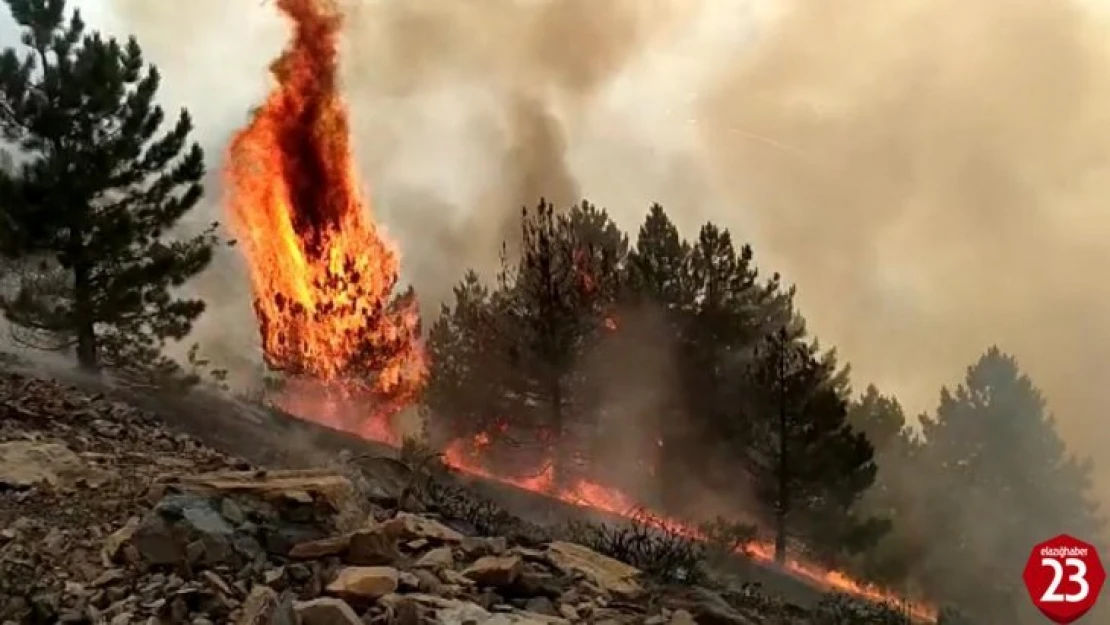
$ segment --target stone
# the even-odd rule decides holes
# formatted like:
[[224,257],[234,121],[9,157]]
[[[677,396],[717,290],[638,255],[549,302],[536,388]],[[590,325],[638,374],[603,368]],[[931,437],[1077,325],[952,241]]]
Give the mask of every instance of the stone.
[[279,598],[276,592],[267,586],[258,585],[252,588],[243,605],[241,617],[235,621],[236,625],[269,625],[279,603]]
[[393,605],[393,616],[389,625],[422,625],[422,619],[418,602],[408,597],[403,597]]
[[329,597],[323,597],[307,601],[294,603],[294,609],[301,625],[362,625],[362,621],[350,605],[341,599]]
[[220,511],[223,517],[230,523],[234,525],[242,524],[246,519],[245,513],[239,505],[231,497],[226,497],[222,499],[220,506]]
[[540,597],[533,597],[526,602],[525,607],[526,611],[538,614],[550,616],[559,616],[558,612],[552,601],[546,597],[538,596]]
[[460,544],[461,549],[471,557],[479,557],[487,555],[499,555],[505,552],[508,548],[507,538],[503,537],[479,537],[465,536],[462,540]]
[[152,511],[145,516],[131,537],[131,542],[145,560],[153,564],[176,564],[185,562],[194,563],[215,564],[225,562],[232,553],[231,544],[234,529],[219,513],[209,499],[188,495],[168,495]]
[[349,546],[351,535],[342,535],[307,541],[296,544],[288,551],[288,557],[296,559],[316,559],[332,555],[337,555],[346,551]]
[[398,549],[396,540],[389,537],[383,530],[375,529],[357,531],[350,535],[349,542],[345,559],[349,564],[361,566],[374,566],[391,565],[403,559]]
[[104,566],[109,567],[113,564],[119,562],[120,555],[126,545],[130,542],[132,537],[141,524],[141,518],[137,516],[131,516],[124,524],[124,525],[106,537],[102,544],[101,555]]
[[381,530],[395,540],[410,540],[422,538],[445,543],[460,543],[464,537],[461,533],[436,520],[405,512],[399,512],[392,518],[382,523]]
[[452,548],[447,546],[443,546],[429,551],[422,555],[413,565],[416,568],[428,568],[432,569],[453,568],[455,563]]
[[40,485],[69,488],[81,483],[94,488],[101,486],[113,478],[113,474],[87,464],[64,443],[45,441],[11,441],[0,443],[0,486],[18,490],[27,489]]
[[443,594],[443,583],[435,574],[428,570],[424,569],[414,569],[411,574],[418,579],[418,585],[417,589],[423,592],[433,594]]
[[735,610],[718,594],[702,587],[683,588],[682,592],[672,595],[670,601],[671,607],[678,608],[675,612],[684,610],[690,613],[699,625],[757,625],[751,619]]
[[697,621],[695,621],[693,617],[687,610],[679,609],[673,613],[669,622],[669,625],[698,625]]
[[463,575],[481,586],[503,587],[512,585],[520,574],[523,568],[523,561],[519,556],[511,555],[509,556],[485,556],[476,561],[463,571]]
[[396,591],[399,585],[399,573],[396,568],[379,566],[377,567],[346,567],[340,570],[334,580],[326,586],[326,590],[331,594],[348,599],[376,599]]
[[199,492],[214,492],[225,496],[232,494],[278,503],[295,503],[302,504],[325,503],[338,512],[354,497],[353,485],[348,478],[335,471],[327,469],[301,469],[297,470],[251,471],[224,471],[180,478],[181,485],[191,490]]
[[628,598],[640,595],[644,589],[637,580],[642,573],[636,568],[577,544],[566,542],[554,542],[548,545],[545,555],[551,565],[567,573],[579,573],[603,589],[617,597]]

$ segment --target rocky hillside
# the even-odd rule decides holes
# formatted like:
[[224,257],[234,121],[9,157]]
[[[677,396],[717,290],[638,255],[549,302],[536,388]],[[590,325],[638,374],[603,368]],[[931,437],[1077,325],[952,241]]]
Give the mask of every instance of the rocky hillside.
[[[600,624],[863,625],[905,622],[895,612],[831,598],[814,609],[803,609],[720,575],[702,574],[700,553],[672,537],[598,530],[578,523],[575,531],[540,526],[520,519],[446,475],[417,471],[412,458],[316,454],[304,440],[246,440],[233,436],[218,450],[186,432],[187,415],[156,415],[109,397],[14,373],[0,375],[0,623],[144,623],[334,625],[367,623],[418,625],[595,623]],[[588,542],[595,550],[569,539],[602,536],[612,540]],[[257,466],[263,455],[274,460],[272,466]],[[197,415],[194,426],[212,415]]]

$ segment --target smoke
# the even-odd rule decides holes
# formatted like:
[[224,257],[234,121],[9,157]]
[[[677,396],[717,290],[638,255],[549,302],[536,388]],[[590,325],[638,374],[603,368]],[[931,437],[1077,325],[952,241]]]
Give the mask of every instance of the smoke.
[[[721,68],[700,108],[708,164],[725,180],[725,189],[755,213],[762,257],[799,284],[801,307],[811,315],[814,327],[855,364],[857,378],[874,379],[913,408],[932,407],[940,382],[953,380],[992,342],[1014,353],[1046,392],[1065,434],[1081,452],[1094,453],[1110,442],[1102,412],[1108,398],[1102,378],[1110,361],[1110,297],[1100,285],[1100,269],[1110,258],[1105,242],[1110,226],[1104,204],[1110,188],[1110,62],[1106,21],[1085,6],[1069,2],[958,3],[952,0],[818,2],[799,0],[781,3],[783,12],[737,62]],[[740,135],[724,140],[732,129],[771,139],[791,149],[774,149]]]
[[[1110,428],[1100,425],[1099,411],[1109,398],[1101,379],[1110,356],[1109,291],[1098,284],[1110,222],[1102,206],[1110,191],[1105,163],[1110,142],[1110,64],[1105,17],[1076,0],[958,3],[954,0],[844,0],[721,0],[709,3],[674,0],[477,0],[466,2],[350,1],[343,64],[359,160],[378,212],[402,247],[405,277],[415,283],[429,312],[467,265],[489,272],[519,210],[544,195],[564,205],[584,195],[609,208],[621,224],[634,229],[652,200],[660,200],[687,235],[708,218],[730,227],[739,240],[752,241],[764,271],[779,270],[799,287],[800,303],[816,333],[852,363],[858,385],[874,380],[914,411],[932,408],[940,385],[957,381],[966,365],[992,342],[1014,352],[1045,392],[1075,450],[1091,454],[1110,443]],[[216,168],[229,135],[266,91],[265,67],[284,43],[286,28],[266,2],[109,0],[117,31],[135,34],[166,76],[167,103],[190,106]],[[222,312],[204,331],[226,345],[229,322],[254,338],[241,270],[231,256],[203,287]]]

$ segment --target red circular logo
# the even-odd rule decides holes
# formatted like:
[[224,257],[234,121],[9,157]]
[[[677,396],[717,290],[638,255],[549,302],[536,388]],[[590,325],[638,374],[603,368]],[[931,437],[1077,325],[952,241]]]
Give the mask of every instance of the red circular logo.
[[1035,606],[1052,622],[1061,625],[1070,624],[1082,617],[1095,605],[1106,579],[1106,573],[1096,548],[1092,545],[1067,535],[1061,535],[1034,546],[1025,567],[1023,574],[1024,583]]

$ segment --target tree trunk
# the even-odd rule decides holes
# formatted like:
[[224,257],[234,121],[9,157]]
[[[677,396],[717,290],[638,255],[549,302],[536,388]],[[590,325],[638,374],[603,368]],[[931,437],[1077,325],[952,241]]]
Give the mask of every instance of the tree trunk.
[[552,437],[555,446],[553,450],[553,480],[556,488],[561,489],[569,484],[569,471],[567,466],[567,459],[566,448],[569,443],[565,434],[564,403],[562,383],[557,376],[552,379],[551,388],[552,416],[553,420],[552,429]]
[[99,365],[97,338],[95,332],[91,287],[89,279],[89,267],[83,263],[77,261],[74,266],[74,317],[77,346],[76,350],[79,368],[88,372],[99,372]]
[[790,498],[788,472],[789,468],[788,457],[788,405],[786,359],[786,346],[784,341],[780,344],[779,381],[780,390],[778,424],[779,449],[778,458],[778,493],[775,514],[775,562],[781,565],[785,563],[786,557],[786,539],[788,502]]

